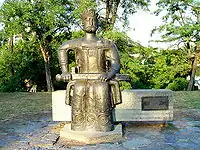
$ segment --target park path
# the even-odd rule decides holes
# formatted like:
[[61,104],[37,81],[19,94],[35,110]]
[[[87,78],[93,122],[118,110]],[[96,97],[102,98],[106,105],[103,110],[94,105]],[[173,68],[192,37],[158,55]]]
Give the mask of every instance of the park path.
[[44,112],[40,114],[36,114],[32,116],[27,116],[23,118],[9,121],[1,122],[0,127],[1,130],[0,135],[0,149],[8,149],[13,150],[22,149],[39,150],[70,149],[93,150],[91,149],[100,150],[104,150],[108,149],[119,150],[139,149],[140,150],[159,150],[163,149],[172,150],[185,150],[183,149],[200,150],[200,109],[191,110],[174,110],[174,121],[170,122],[167,124],[143,123],[139,123],[127,122],[123,123],[124,137],[122,141],[111,143],[98,144],[81,146],[66,146],[58,142],[59,134],[59,129],[66,123],[62,122],[53,122],[51,118],[51,112]]

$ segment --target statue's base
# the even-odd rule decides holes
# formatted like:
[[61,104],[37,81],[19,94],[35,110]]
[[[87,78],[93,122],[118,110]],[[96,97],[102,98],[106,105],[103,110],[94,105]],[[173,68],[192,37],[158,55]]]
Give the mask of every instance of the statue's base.
[[103,132],[85,131],[72,131],[71,128],[71,124],[67,124],[67,126],[66,124],[62,130],[61,128],[60,135],[59,143],[61,143],[65,145],[81,145],[94,144],[101,143],[112,142],[116,142],[122,140],[122,125],[120,124],[116,125],[114,130],[112,131],[107,132]]

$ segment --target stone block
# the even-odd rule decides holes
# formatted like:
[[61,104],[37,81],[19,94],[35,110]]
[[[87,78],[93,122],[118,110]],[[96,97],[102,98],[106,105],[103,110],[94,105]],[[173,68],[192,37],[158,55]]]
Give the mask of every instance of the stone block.
[[[122,104],[117,105],[113,111],[114,121],[165,121],[169,121],[173,119],[173,93],[171,90],[159,89],[154,90],[146,89],[142,89],[138,90],[125,90],[121,92],[122,94]],[[71,106],[66,105],[65,102],[65,90],[61,90],[63,91],[56,91],[52,93],[52,99],[53,119],[55,121],[71,121]],[[145,98],[149,98],[153,102],[155,97],[158,100],[163,98],[163,97],[168,100],[168,109],[148,110],[143,110],[142,107],[142,99]]]
[[71,130],[71,124],[66,124],[62,130],[61,128],[60,135],[60,139],[62,142],[63,143],[76,143],[75,146],[77,143],[81,145],[84,144],[94,144],[99,143],[114,142],[118,141],[122,139],[122,125],[120,124],[116,125],[113,131],[106,132],[102,132],[86,131],[75,131]]
[[128,110],[124,109],[115,109],[113,113],[114,119],[114,121],[118,122],[119,121],[169,121],[173,120],[173,111],[171,110],[155,111],[145,111],[129,109]]
[[[122,94],[122,104],[117,105],[114,111],[113,110],[114,121],[169,121],[173,120],[173,93],[171,90],[161,89],[152,90],[150,89],[141,89],[137,90],[125,90],[121,92]],[[142,110],[142,99],[144,99],[145,98],[152,99],[152,101],[156,99],[155,98],[159,101],[159,100],[164,98],[168,100],[168,107],[167,109],[147,110]],[[157,104],[158,106],[160,105],[158,104]]]
[[65,104],[65,90],[61,90],[53,92],[52,93],[52,109],[53,121],[71,121],[71,106]]

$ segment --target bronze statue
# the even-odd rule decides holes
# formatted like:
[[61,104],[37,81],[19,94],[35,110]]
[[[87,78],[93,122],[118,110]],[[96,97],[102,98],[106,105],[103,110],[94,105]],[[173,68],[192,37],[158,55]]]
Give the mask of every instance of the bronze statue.
[[[85,32],[85,37],[78,39],[69,41],[62,44],[58,51],[59,60],[61,68],[62,74],[57,76],[57,80],[62,80],[68,82],[66,93],[66,104],[71,105],[72,107],[72,116],[71,129],[77,131],[98,131],[105,132],[113,130],[112,110],[116,104],[121,103],[121,98],[120,93],[119,86],[116,75],[120,69],[120,61],[118,53],[115,44],[108,40],[98,38],[96,35],[97,25],[97,15],[93,9],[89,9],[81,15],[83,24],[83,29]],[[67,53],[70,49],[75,51],[75,60],[76,64],[75,71],[71,73],[68,72],[68,64]]]

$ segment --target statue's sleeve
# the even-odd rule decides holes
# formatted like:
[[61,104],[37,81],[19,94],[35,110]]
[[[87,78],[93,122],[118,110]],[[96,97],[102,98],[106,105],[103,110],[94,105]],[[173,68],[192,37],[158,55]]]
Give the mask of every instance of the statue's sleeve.
[[69,50],[70,46],[71,45],[67,42],[64,43],[59,47],[58,52],[58,57],[61,68],[61,70],[63,74],[68,73],[68,62],[67,51]]
[[109,53],[110,68],[109,73],[110,76],[114,76],[117,72],[118,74],[120,70],[120,61],[118,51],[116,46],[113,42],[111,45],[111,47]]

